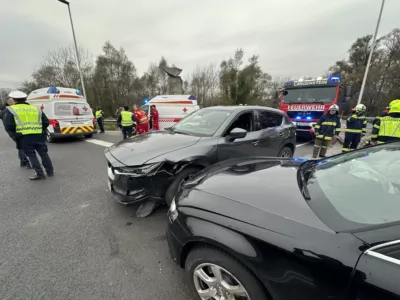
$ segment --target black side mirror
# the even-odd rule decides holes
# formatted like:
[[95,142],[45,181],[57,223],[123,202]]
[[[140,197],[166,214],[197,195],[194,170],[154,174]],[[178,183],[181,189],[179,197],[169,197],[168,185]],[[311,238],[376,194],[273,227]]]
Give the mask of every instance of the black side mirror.
[[283,93],[284,96],[288,95],[288,91],[286,90],[284,90]]
[[247,133],[247,131],[241,128],[235,128],[231,130],[228,137],[230,141],[235,141],[233,140],[238,139],[246,137]]

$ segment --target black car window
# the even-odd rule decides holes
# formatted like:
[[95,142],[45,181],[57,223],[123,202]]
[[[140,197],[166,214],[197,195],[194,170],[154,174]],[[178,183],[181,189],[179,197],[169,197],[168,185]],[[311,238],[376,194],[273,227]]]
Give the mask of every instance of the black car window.
[[301,169],[307,182],[307,187],[310,198],[308,202],[317,215],[334,230],[341,231],[349,231],[362,229],[373,226],[381,226],[395,222],[400,222],[400,143],[397,142],[358,150],[326,159],[308,167],[305,171]]
[[272,112],[268,111],[259,110],[257,116],[255,124],[256,130],[256,131],[269,128],[277,127],[282,125],[283,120],[283,116],[277,113]]
[[251,132],[254,131],[253,120],[253,112],[245,112],[236,117],[232,124],[231,124],[226,132],[227,135],[232,129],[236,128],[240,128],[246,130],[247,132]]

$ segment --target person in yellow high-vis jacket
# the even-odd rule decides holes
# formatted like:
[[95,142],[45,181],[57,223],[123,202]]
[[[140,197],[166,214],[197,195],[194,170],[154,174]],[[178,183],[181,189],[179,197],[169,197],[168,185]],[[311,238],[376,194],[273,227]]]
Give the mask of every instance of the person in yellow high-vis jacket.
[[15,105],[6,107],[12,116],[7,118],[5,124],[5,128],[11,137],[15,137],[16,141],[20,144],[22,149],[30,161],[32,167],[35,171],[35,175],[29,178],[32,180],[37,180],[46,179],[42,168],[36,156],[36,151],[42,159],[42,163],[49,177],[54,175],[53,164],[48,154],[48,150],[43,133],[49,125],[49,122],[45,114],[39,109],[26,103],[27,95],[20,91],[12,91],[9,95],[16,103]]
[[381,118],[377,119],[373,126],[371,140],[372,145],[395,141],[400,141],[400,98],[392,101],[389,105],[389,115]]
[[119,117],[118,115],[117,124],[120,129],[121,127],[122,135],[123,133],[123,138],[125,139],[128,137],[130,137],[134,134],[135,130],[136,121],[134,113],[133,113],[129,110],[129,106],[125,106],[123,111],[121,111]]
[[105,132],[104,127],[104,121],[103,123],[104,117],[104,113],[99,106],[96,108],[95,117],[100,130],[100,133],[104,133]]

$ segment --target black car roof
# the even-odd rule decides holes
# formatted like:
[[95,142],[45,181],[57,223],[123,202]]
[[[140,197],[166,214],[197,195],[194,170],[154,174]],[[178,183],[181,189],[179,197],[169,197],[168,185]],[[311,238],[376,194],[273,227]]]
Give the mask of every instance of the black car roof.
[[247,106],[213,106],[205,108],[204,109],[222,110],[237,111],[242,111],[250,109],[259,109],[273,112],[282,114],[284,113],[280,110],[269,107],[263,106],[249,106],[245,105]]

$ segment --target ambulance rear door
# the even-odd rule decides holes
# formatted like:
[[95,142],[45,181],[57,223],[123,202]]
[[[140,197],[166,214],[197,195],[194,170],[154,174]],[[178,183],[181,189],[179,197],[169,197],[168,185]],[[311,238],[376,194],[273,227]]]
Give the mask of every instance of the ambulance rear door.
[[54,115],[59,124],[61,134],[78,134],[80,133],[85,134],[90,134],[94,132],[94,119],[93,112],[88,103],[83,101],[58,101],[54,103]]

